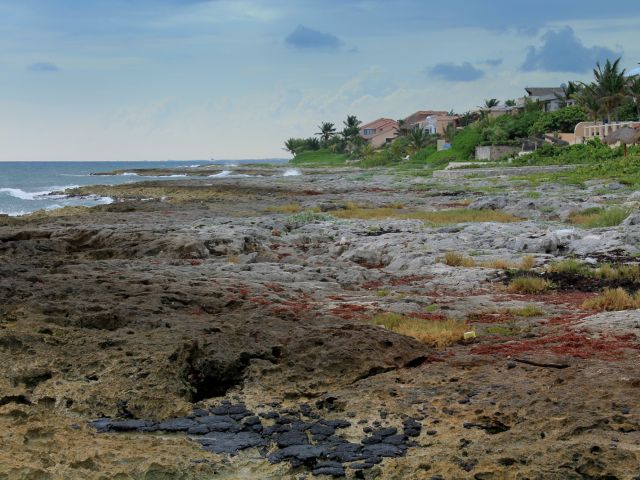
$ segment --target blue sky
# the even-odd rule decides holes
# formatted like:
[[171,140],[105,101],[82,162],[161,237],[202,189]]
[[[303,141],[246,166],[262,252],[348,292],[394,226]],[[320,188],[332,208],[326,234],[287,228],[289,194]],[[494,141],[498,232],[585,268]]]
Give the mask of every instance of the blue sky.
[[177,0],[0,0],[0,160],[136,160],[283,157],[282,143],[286,137],[311,135],[322,120],[340,123],[350,113],[365,121],[383,116],[401,118],[419,109],[470,110],[492,96],[502,100],[522,96],[524,86],[554,86],[571,79],[589,80],[591,67],[599,59],[621,56],[628,69],[640,63],[640,44],[637,40],[640,11],[639,0],[618,0],[614,7],[595,1],[450,0],[441,3],[422,0]]

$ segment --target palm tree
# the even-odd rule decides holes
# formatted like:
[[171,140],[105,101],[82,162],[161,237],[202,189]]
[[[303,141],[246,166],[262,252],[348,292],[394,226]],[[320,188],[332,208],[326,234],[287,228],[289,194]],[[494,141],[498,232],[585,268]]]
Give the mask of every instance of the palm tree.
[[409,149],[412,154],[430,145],[433,141],[433,136],[431,135],[421,128],[416,126],[410,131],[409,136]]
[[489,109],[499,106],[500,102],[499,100],[495,98],[490,98],[492,99],[485,99],[484,104],[484,108]]
[[608,120],[612,111],[613,111],[621,104],[624,97],[626,80],[625,77],[625,69],[620,70],[619,64],[622,59],[619,58],[613,62],[607,60],[603,68],[598,61],[596,67],[593,71],[598,94],[599,94],[603,109]]
[[348,140],[352,139],[359,135],[359,127],[362,122],[358,120],[356,115],[348,115],[346,121],[343,121],[344,127],[342,134],[345,139]]
[[397,127],[395,128],[395,132],[397,137],[407,137],[411,131],[408,126],[405,119],[400,119],[398,120],[397,121]]
[[515,107],[516,105],[516,100],[514,99],[509,99],[504,102],[505,106],[510,107]]
[[590,84],[582,84],[577,87],[576,91],[573,95],[576,100],[576,103],[587,112],[588,112],[595,125],[599,116],[602,112],[602,104],[599,92],[598,87],[594,82]]
[[321,140],[325,142],[329,141],[336,133],[335,125],[330,122],[324,122],[318,127],[320,131],[314,135],[320,136]]
[[636,75],[636,76],[629,78],[626,87],[626,92],[628,96],[632,98],[635,104],[638,115],[638,119],[640,120],[640,75]]

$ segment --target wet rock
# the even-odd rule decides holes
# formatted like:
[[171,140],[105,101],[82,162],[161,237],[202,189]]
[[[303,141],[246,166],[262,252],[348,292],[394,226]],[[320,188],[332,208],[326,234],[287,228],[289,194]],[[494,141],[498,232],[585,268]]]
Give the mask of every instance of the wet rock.
[[177,418],[162,422],[157,425],[157,429],[170,432],[187,431],[190,429],[199,425],[196,421],[191,419],[185,418]]
[[312,471],[313,476],[323,475],[327,475],[335,477],[341,477],[345,476],[345,470],[342,464],[337,462],[327,461],[319,462]]
[[299,445],[308,444],[308,439],[306,434],[302,432],[296,431],[289,431],[278,434],[276,437],[276,442],[279,448],[284,448],[295,445]]

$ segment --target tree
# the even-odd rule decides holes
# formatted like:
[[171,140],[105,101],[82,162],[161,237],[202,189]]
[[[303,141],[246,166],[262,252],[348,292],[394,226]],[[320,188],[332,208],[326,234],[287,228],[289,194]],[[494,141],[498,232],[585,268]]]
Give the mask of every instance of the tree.
[[318,127],[320,131],[315,134],[320,137],[322,141],[326,142],[330,140],[336,133],[335,125],[330,122],[324,122]]
[[621,59],[619,58],[613,62],[607,60],[603,68],[598,61],[596,67],[593,71],[595,80],[596,91],[600,99],[602,109],[606,114],[606,118],[610,119],[611,112],[615,110],[622,102],[625,95],[625,88],[626,82],[624,69],[620,70],[619,64]]
[[640,75],[636,75],[636,76],[629,78],[627,82],[626,88],[626,92],[629,97],[634,101],[636,107],[636,111],[638,115],[638,119],[640,120]]
[[409,141],[409,150],[412,154],[424,148],[433,143],[433,136],[421,128],[419,127],[414,127],[410,132],[408,137]]
[[342,134],[345,139],[351,139],[359,135],[359,127],[362,122],[356,118],[358,117],[354,115],[348,115],[346,120],[343,122],[344,128]]
[[515,107],[516,105],[516,100],[514,99],[509,99],[504,102],[505,106],[510,107]]
[[399,137],[408,137],[411,131],[406,122],[407,121],[403,119],[399,119],[398,121],[397,119],[397,125],[398,124],[395,130],[396,136]]
[[499,100],[495,98],[490,98],[492,99],[485,99],[484,102],[484,108],[489,109],[499,106],[500,102]]
[[576,103],[587,112],[595,125],[602,111],[602,105],[600,95],[598,91],[598,86],[594,83],[589,84],[582,84],[575,95]]

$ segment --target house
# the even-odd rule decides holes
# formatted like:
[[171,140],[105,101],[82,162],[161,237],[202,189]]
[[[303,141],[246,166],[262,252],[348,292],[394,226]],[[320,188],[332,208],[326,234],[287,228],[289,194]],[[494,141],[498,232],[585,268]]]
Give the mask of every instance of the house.
[[398,122],[396,120],[385,118],[380,118],[376,120],[360,126],[359,132],[361,137],[374,147],[378,148],[393,140],[397,135]]
[[528,95],[517,100],[518,107],[524,107],[528,101],[542,104],[545,112],[552,112],[558,110],[564,106],[568,105],[572,105],[576,102],[572,99],[567,99],[565,96],[565,92],[562,86],[558,87],[526,87],[525,90]]
[[412,129],[418,127],[432,134],[444,135],[445,132],[450,125],[457,126],[459,117],[449,115],[449,113],[445,111],[440,111],[426,110],[424,111],[418,111],[407,117],[404,121],[407,128]]

